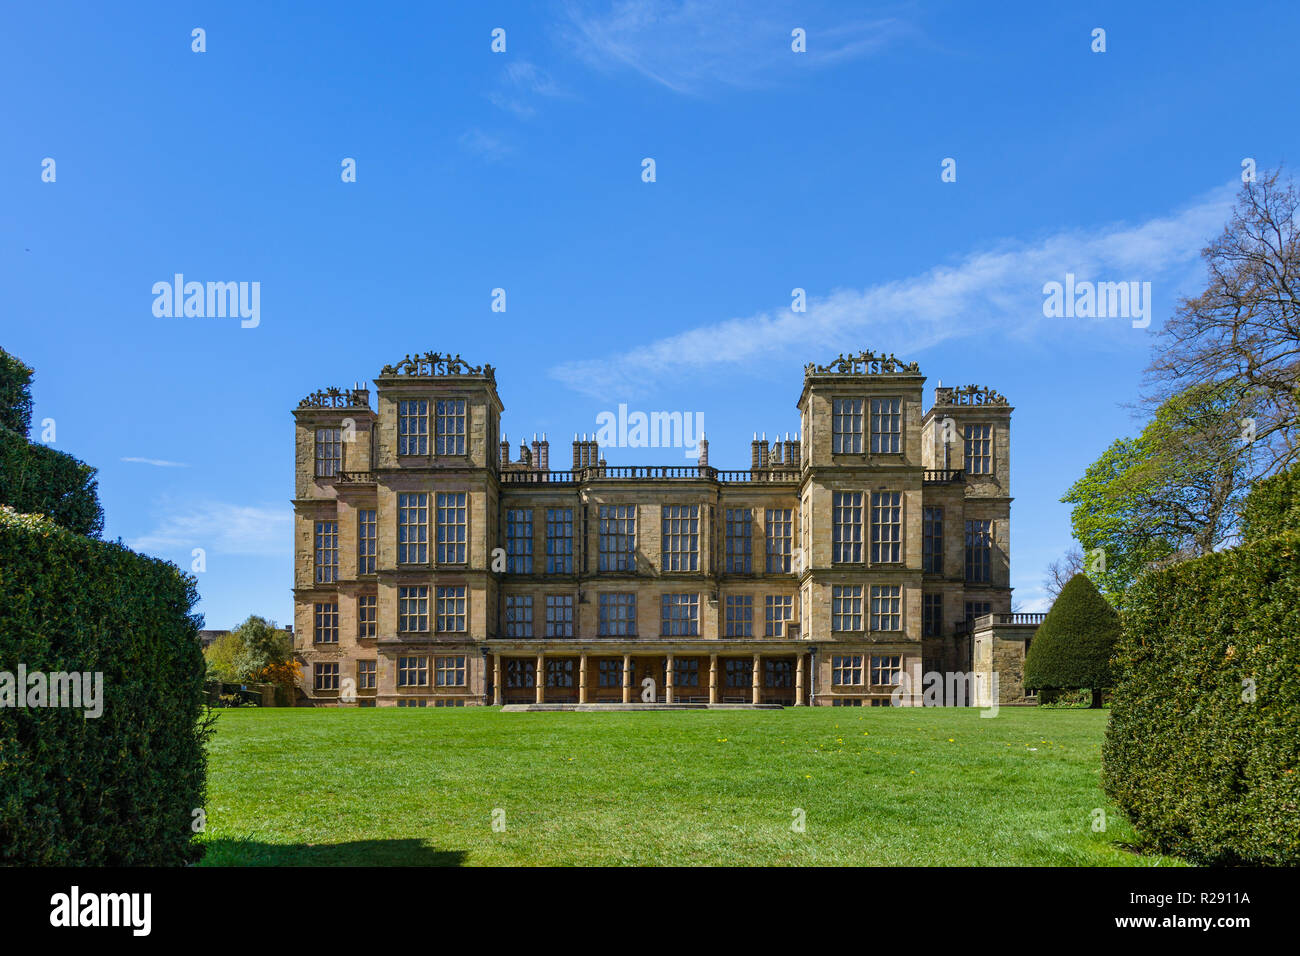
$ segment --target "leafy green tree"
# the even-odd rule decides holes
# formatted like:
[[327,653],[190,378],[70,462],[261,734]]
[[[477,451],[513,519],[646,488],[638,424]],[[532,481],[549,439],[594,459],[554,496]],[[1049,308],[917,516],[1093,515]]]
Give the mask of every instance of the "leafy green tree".
[[233,631],[239,634],[247,650],[254,674],[289,661],[293,655],[292,639],[287,631],[280,628],[272,621],[256,615],[251,615]]
[[231,631],[216,638],[204,651],[207,673],[209,679],[230,683],[243,683],[247,681],[253,669],[253,659],[241,634],[237,631]]
[[1124,594],[1141,572],[1168,562],[1210,553],[1234,536],[1252,468],[1253,445],[1243,440],[1240,422],[1243,408],[1240,395],[1224,386],[1195,386],[1164,401],[1137,438],[1117,439],[1060,500],[1074,505],[1071,515],[1073,535],[1085,550],[1084,569],[1115,606],[1123,607]]
[[230,683],[243,683],[267,680],[269,675],[282,673],[287,665],[291,663],[293,654],[292,639],[289,633],[277,627],[275,623],[257,615],[251,615],[231,632],[217,638],[204,652],[210,678]]
[[1119,633],[1119,616],[1085,574],[1079,573],[1068,581],[1033,638],[1025,663],[1024,686],[1032,690],[1092,690],[1092,707],[1101,707],[1101,692],[1112,685],[1110,658]]

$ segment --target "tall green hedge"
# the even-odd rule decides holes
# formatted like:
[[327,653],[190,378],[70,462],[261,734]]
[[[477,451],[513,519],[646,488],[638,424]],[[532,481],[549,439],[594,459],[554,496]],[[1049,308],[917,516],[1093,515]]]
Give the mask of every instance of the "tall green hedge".
[[0,671],[15,673],[20,662],[30,671],[103,673],[103,714],[95,719],[73,709],[0,707],[0,865],[176,865],[196,860],[202,850],[193,840],[194,810],[205,806],[206,741],[212,727],[203,705],[204,664],[198,638],[200,619],[191,612],[197,598],[194,580],[169,563],[137,554],[124,547],[76,535],[44,518],[0,508]]
[[1064,690],[1091,689],[1094,706],[1100,706],[1102,690],[1112,685],[1110,658],[1119,630],[1119,616],[1084,573],[1076,573],[1064,586],[1046,617],[1034,635],[1024,666],[1024,685],[1027,689]]
[[31,394],[32,369],[16,357],[0,348],[0,429],[6,428],[25,437],[30,428],[33,405]]
[[[1300,528],[1286,527],[1286,521],[1256,518],[1255,528],[1282,529],[1277,534],[1249,539],[1245,545],[1144,575],[1130,591],[1113,664],[1117,674],[1103,755],[1103,787],[1115,804],[1156,848],[1204,864],[1300,864]],[[1256,498],[1246,514],[1288,514]],[[1269,485],[1259,494],[1271,500],[1278,485]]]
[[58,524],[78,534],[97,536],[102,532],[104,517],[97,493],[96,469],[67,454],[28,440],[15,432],[0,427],[0,505],[7,505],[17,512],[45,515]]
[[1256,540],[1281,533],[1289,529],[1300,529],[1300,464],[1257,483],[1250,490],[1243,507],[1243,539],[1247,541]]

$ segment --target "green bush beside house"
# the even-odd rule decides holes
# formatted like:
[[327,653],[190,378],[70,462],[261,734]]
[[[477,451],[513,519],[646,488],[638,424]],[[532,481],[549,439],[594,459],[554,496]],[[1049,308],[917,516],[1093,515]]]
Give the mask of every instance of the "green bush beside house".
[[1025,660],[1024,683],[1026,689],[1053,692],[1089,689],[1093,708],[1100,706],[1102,691],[1112,685],[1110,658],[1119,630],[1118,615],[1085,574],[1077,573],[1067,582],[1034,636]]
[[1240,546],[1143,575],[1130,591],[1113,663],[1117,676],[1103,755],[1102,785],[1110,798],[1154,848],[1203,864],[1300,864],[1300,533],[1295,494],[1300,473],[1296,468],[1256,485],[1247,502],[1245,539]]
[[[103,520],[95,488],[94,469],[65,454],[26,440],[31,418],[30,368],[0,349],[0,865],[177,865],[195,861],[202,853],[195,829],[205,798],[206,741],[213,730],[203,702],[204,661],[199,647],[196,581],[173,565],[97,539]],[[87,674],[100,689],[96,700],[77,699],[74,706],[52,706],[52,690],[43,698],[35,692],[60,675]]]

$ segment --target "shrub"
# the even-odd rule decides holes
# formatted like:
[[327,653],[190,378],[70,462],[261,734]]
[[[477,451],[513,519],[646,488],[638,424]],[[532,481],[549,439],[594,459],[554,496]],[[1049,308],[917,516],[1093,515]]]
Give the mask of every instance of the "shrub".
[[29,433],[33,405],[30,388],[33,376],[33,370],[7,351],[0,349],[0,429],[7,429],[23,437]]
[[1142,576],[1131,591],[1114,660],[1117,678],[1103,753],[1103,786],[1108,795],[1152,846],[1201,864],[1300,864],[1300,531],[1292,530]]
[[76,535],[43,518],[0,508],[0,665],[7,670],[23,663],[29,672],[99,672],[103,674],[102,715],[94,719],[73,708],[0,708],[0,865],[176,865],[196,860],[202,851],[193,840],[193,811],[204,806],[207,739],[212,725],[203,708],[203,664],[197,632],[201,622],[191,611],[197,599],[194,580],[171,564],[134,553],[123,546]]
[[18,433],[0,427],[0,505],[6,505],[18,512],[45,515],[58,524],[78,534],[97,536],[102,532],[104,515],[97,496],[96,469],[69,455],[40,444],[32,443]]
[[1092,692],[1092,706],[1100,706],[1101,689],[1111,687],[1110,657],[1119,631],[1118,615],[1085,574],[1077,573],[1063,587],[1047,616],[1035,634],[1025,660],[1024,684],[1027,689],[1052,690],[1074,690],[1088,687]]
[[1287,470],[1256,483],[1246,498],[1243,509],[1243,540],[1248,542],[1279,534],[1288,530],[1300,530],[1300,463]]

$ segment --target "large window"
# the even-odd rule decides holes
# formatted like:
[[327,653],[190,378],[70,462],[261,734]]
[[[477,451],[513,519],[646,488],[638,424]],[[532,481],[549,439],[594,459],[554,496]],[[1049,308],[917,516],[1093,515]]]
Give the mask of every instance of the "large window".
[[398,402],[398,455],[428,455],[428,402],[423,400],[410,400]]
[[419,687],[428,685],[428,658],[424,656],[398,657],[397,682],[397,687]]
[[699,636],[699,599],[698,594],[671,593],[661,595],[661,612],[662,628],[661,633],[665,636]]
[[611,688],[622,687],[623,677],[623,662],[619,659],[600,659],[598,663],[598,686],[604,688]]
[[901,561],[901,492],[878,492],[872,494],[872,526],[871,557],[872,563],[897,563]]
[[730,594],[725,596],[725,637],[753,637],[753,597],[749,595],[736,595]]
[[511,509],[506,511],[506,531],[507,573],[532,574],[533,528],[533,513],[531,509]]
[[871,400],[871,450],[873,454],[898,454],[901,449],[901,417],[900,412],[901,398],[877,398]]
[[376,572],[377,538],[377,511],[373,509],[363,509],[358,511],[358,574],[372,574]]
[[753,671],[752,659],[729,659],[725,661],[724,674],[725,687],[732,689],[752,689]]
[[926,573],[943,574],[943,508],[925,507],[922,514],[922,571]]
[[435,454],[440,455],[466,455],[466,402],[462,399],[436,401],[435,409],[436,413],[435,430]]
[[863,401],[859,399],[834,399],[832,407],[832,453],[860,454],[862,450],[862,431]]
[[663,571],[698,571],[699,525],[699,505],[673,505],[662,507],[661,524],[662,565]]
[[574,674],[574,660],[570,658],[549,658],[544,661],[545,671],[545,687],[564,688],[570,688],[575,685]]
[[398,494],[398,564],[423,564],[428,562],[427,542],[428,538],[428,493]]
[[901,662],[901,655],[871,655],[871,682],[873,686],[897,686],[900,682],[902,669]]
[[832,563],[860,563],[862,559],[862,492],[834,492],[832,498]]
[[901,586],[871,586],[871,631],[901,631]]
[[464,564],[466,560],[467,525],[465,493],[438,493],[436,498],[437,510],[437,563],[442,564]]
[[965,525],[965,580],[971,583],[986,583],[990,582],[992,541],[991,520],[966,520]]
[[792,619],[793,611],[793,595],[767,595],[765,601],[765,636],[772,637],[785,637],[787,623]]
[[752,574],[752,547],[753,509],[725,509],[725,572],[730,573]]
[[937,637],[942,635],[943,621],[943,594],[927,593],[922,595],[922,635],[926,637]]
[[832,612],[831,627],[832,631],[843,632],[862,631],[862,614],[863,592],[862,586],[837,586],[832,586]]
[[318,662],[313,666],[314,682],[314,689],[318,691],[339,691],[339,662]]
[[507,689],[535,688],[535,661],[530,659],[512,658],[507,658],[505,662],[505,685]]
[[437,633],[448,633],[463,632],[467,630],[467,611],[466,586],[439,586],[436,590],[436,599],[437,603],[436,614]]
[[323,602],[314,604],[314,642],[338,644],[339,636],[338,611],[337,602]]
[[337,581],[338,567],[338,525],[336,521],[316,521],[315,526],[315,583],[333,583]]
[[444,687],[460,687],[466,685],[466,659],[464,655],[435,657],[435,686]]
[[832,684],[844,686],[861,685],[863,677],[863,657],[859,655],[832,656]]
[[320,477],[335,477],[341,469],[342,463],[342,451],[341,430],[337,428],[318,428],[316,432],[315,445],[315,476]]
[[992,474],[992,426],[988,424],[972,424],[965,426],[965,469],[968,474]]
[[598,567],[600,571],[635,571],[636,526],[636,508],[630,505],[601,505],[598,514]]
[[636,595],[632,593],[603,593],[599,595],[598,616],[598,636],[636,636]]
[[376,636],[377,630],[377,595],[359,595],[357,599],[358,627],[358,638],[372,638]]
[[792,535],[792,509],[765,509],[766,569],[768,573],[788,573],[791,569]]
[[697,689],[700,685],[700,676],[699,659],[693,658],[674,657],[673,677],[675,688],[693,687]]
[[531,638],[533,634],[533,599],[531,595],[507,595],[505,599],[505,631],[507,637],[516,638]]
[[357,690],[375,690],[377,686],[377,662],[373,660],[358,660],[357,665]]
[[545,624],[545,638],[570,638],[574,636],[574,599],[572,595],[546,595]]
[[777,689],[794,687],[794,663],[791,659],[777,658],[765,658],[764,663],[765,678],[764,687]]
[[429,586],[406,586],[398,588],[398,630],[402,632],[427,632],[429,628]]
[[546,511],[547,528],[546,533],[546,574],[573,574],[573,510],[569,508],[553,508]]
[[967,623],[973,622],[977,618],[991,613],[991,602],[983,601],[969,601],[965,603],[965,619]]

